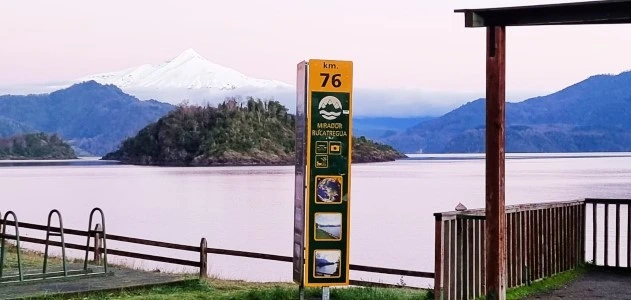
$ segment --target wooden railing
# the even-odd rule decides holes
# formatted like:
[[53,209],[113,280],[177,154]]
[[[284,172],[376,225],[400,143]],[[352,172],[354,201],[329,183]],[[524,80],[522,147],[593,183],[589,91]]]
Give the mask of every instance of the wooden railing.
[[[224,255],[260,259],[291,263],[294,258],[287,256],[214,248],[208,248],[205,237],[201,239],[200,246],[191,246],[165,242],[118,235],[107,233],[107,241],[111,240],[142,245],[199,253],[199,261],[188,260],[176,258],[116,249],[107,248],[107,254],[110,255],[154,261],[186,266],[199,267],[199,277],[206,277],[208,270],[208,254]],[[397,269],[350,264],[350,270],[421,278],[434,278],[434,273],[418,271]],[[94,253],[94,260],[99,261],[103,248],[97,246],[102,244],[101,238],[98,233],[90,235],[97,247],[89,247],[89,251]],[[349,280],[352,285],[372,286],[383,287],[399,287],[398,285],[376,282],[356,280]],[[24,228],[34,230],[43,231],[47,231],[47,226],[23,222],[19,222],[20,229]],[[64,233],[77,236],[87,237],[89,233],[87,231],[64,228]],[[19,239],[24,242],[29,242],[42,245],[46,243],[44,239],[22,236]],[[86,245],[80,245],[66,242],[65,245],[67,249],[86,250]],[[62,243],[55,241],[50,241],[48,245],[60,247]],[[51,232],[60,232],[59,227],[51,227]],[[7,226],[13,226],[15,222],[7,220]],[[15,236],[7,234],[6,239],[15,239]],[[409,289],[414,287],[407,286]]]
[[[591,259],[592,263],[598,266],[616,267],[623,268],[631,268],[631,199],[591,199],[589,198],[584,200],[590,212],[587,219],[591,227],[591,239],[589,239],[591,250]],[[613,227],[611,223],[610,214],[615,214],[615,218]],[[622,224],[621,215],[626,216],[626,224]],[[621,263],[621,257],[626,256],[626,264]],[[626,237],[626,241],[621,239],[623,232]],[[613,257],[609,255],[613,248]],[[603,244],[598,242],[604,239]],[[611,239],[612,232],[614,236]]]
[[[506,206],[506,276],[508,288],[515,287],[574,268],[584,262],[585,210],[584,201],[574,201]],[[485,294],[485,218],[483,209],[435,213],[435,282],[434,287],[436,299],[472,299]]]

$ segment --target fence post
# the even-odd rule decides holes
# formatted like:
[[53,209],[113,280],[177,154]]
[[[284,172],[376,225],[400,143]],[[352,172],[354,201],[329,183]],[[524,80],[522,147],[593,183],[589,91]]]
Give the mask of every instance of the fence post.
[[437,300],[443,299],[442,294],[443,286],[442,281],[443,251],[443,243],[442,214],[435,214],[435,261],[434,294],[434,298]]
[[94,246],[94,261],[96,264],[100,264],[101,260],[101,254],[102,238],[100,232],[102,231],[102,227],[100,223],[97,223],[95,227]]
[[202,278],[206,278],[208,277],[207,258],[207,240],[204,238],[202,238],[200,244],[200,279]]
[[[580,232],[580,256],[579,263],[583,265],[586,261],[586,222],[587,217],[586,214],[586,208],[587,204],[584,199],[580,207],[580,223],[581,221],[580,227],[581,225]],[[595,264],[595,259],[594,262]]]

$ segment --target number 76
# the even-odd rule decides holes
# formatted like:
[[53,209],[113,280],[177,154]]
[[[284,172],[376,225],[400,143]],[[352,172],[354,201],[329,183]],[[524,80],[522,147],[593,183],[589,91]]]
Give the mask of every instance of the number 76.
[[333,76],[329,76],[332,74],[326,73],[320,73],[320,76],[323,77],[323,81],[322,82],[321,87],[326,87],[327,83],[329,82],[329,78],[331,78],[331,85],[336,88],[339,88],[341,85],[342,84],[340,78],[341,74],[333,74]]

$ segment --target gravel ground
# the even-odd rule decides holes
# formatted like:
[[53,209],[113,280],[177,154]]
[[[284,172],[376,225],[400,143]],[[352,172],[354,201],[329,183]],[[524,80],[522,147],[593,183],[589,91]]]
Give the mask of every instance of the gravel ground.
[[583,276],[561,288],[545,293],[532,296],[524,299],[624,299],[631,300],[631,269],[612,269],[596,268],[587,271]]

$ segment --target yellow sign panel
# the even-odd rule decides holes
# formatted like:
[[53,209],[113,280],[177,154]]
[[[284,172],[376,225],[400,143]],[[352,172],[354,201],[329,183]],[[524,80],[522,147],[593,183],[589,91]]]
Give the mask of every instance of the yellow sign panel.
[[311,59],[309,62],[309,89],[312,93],[313,91],[328,92],[346,92],[350,93],[352,90],[352,75],[353,65],[352,61],[326,60]]
[[306,187],[305,202],[305,253],[304,286],[336,286],[349,284],[350,260],[349,256],[350,228],[350,197],[352,149],[352,113],[353,65],[352,61],[312,59],[308,61],[307,92],[306,153],[305,164],[307,176],[305,182]]

